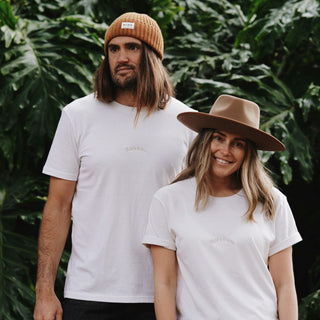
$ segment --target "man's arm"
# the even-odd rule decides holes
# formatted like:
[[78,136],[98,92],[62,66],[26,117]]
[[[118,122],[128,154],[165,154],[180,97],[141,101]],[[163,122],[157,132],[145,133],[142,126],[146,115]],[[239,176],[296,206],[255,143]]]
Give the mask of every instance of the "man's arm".
[[176,320],[176,272],[177,266],[175,251],[164,248],[159,246],[151,245],[151,251],[153,260],[154,270],[154,275],[155,297],[154,296],[155,309],[157,320]]
[[273,255],[269,259],[269,268],[275,287],[277,295],[278,305],[278,310],[279,320],[293,320],[298,319],[298,313],[297,298],[294,280],[294,276],[292,258],[292,246]]
[[71,205],[76,186],[76,182],[51,177],[50,181],[48,198],[43,211],[42,219],[39,236],[38,251],[38,266],[36,288],[36,302],[34,312],[34,319],[37,320],[62,320],[62,308],[60,302],[56,296],[54,290],[54,285],[57,271],[61,256],[65,245],[69,230],[71,221]]

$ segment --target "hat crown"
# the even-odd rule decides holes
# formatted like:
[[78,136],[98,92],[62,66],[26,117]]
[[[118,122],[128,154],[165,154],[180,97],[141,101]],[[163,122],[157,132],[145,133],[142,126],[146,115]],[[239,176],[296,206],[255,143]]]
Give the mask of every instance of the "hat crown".
[[259,129],[260,117],[260,110],[257,104],[251,101],[227,95],[220,95],[210,110],[209,114],[229,119],[257,129]]

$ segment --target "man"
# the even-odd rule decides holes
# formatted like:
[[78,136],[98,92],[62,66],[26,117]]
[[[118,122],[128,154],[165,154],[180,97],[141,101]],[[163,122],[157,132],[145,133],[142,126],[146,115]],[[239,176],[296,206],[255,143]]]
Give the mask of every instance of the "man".
[[[152,195],[157,189],[171,181],[180,170],[187,150],[193,138],[193,133],[176,120],[177,113],[192,110],[172,97],[173,89],[166,71],[162,64],[163,52],[163,38],[159,27],[153,19],[144,14],[126,13],[117,18],[109,27],[105,36],[105,58],[95,74],[95,93],[74,101],[64,108],[47,161],[42,172],[51,176],[48,198],[44,209],[39,238],[37,284],[34,320],[60,319],[84,319],[155,319],[153,304],[153,278],[152,261],[149,251],[141,243],[147,220],[147,214]],[[54,284],[57,270],[72,218],[72,250],[65,284],[63,309],[54,292]]]

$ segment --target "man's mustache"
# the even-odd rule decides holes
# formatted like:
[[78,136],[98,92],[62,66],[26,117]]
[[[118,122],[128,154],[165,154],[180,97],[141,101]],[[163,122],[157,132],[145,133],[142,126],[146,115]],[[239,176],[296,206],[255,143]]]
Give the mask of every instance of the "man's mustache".
[[121,68],[126,67],[127,68],[134,69],[134,66],[133,66],[129,64],[120,64],[122,65],[117,65],[115,69],[115,73],[116,72]]

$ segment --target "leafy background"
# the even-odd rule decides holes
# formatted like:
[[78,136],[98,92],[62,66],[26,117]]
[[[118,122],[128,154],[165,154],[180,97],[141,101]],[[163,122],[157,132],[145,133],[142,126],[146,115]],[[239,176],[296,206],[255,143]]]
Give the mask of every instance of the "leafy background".
[[[214,0],[124,0],[120,1],[84,0],[14,0],[0,0],[0,261],[0,319],[31,319],[35,297],[36,251],[38,231],[43,206],[47,196],[48,178],[41,173],[62,108],[69,102],[92,91],[92,76],[103,57],[103,36],[108,25],[122,12],[131,11],[148,13],[158,21],[165,38],[165,63],[176,87],[176,96],[195,109],[207,112],[219,94],[228,93],[256,101],[261,106],[261,128],[280,138],[287,146],[286,151],[279,153],[263,152],[260,157],[273,172],[279,187],[287,196],[304,241],[294,247],[294,262],[299,305],[299,319],[320,319],[320,208],[318,200],[320,189],[319,151],[320,141],[320,5],[318,0],[240,0],[236,1]],[[70,250],[70,239],[62,258],[57,277],[56,290],[61,298],[66,267]]]

